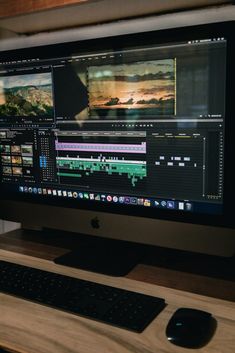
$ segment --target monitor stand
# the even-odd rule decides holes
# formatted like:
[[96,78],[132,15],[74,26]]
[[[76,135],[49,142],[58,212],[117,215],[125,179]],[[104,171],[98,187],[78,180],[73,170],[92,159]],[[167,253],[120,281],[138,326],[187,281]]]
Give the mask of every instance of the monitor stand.
[[133,243],[122,241],[113,240],[101,238],[89,240],[87,243],[82,242],[76,249],[54,259],[54,263],[68,266],[113,276],[125,276],[140,262],[144,255],[143,249],[140,245]]

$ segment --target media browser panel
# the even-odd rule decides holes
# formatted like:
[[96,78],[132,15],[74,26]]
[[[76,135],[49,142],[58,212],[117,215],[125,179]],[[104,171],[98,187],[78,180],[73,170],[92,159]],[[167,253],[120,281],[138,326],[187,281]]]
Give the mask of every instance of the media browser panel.
[[205,214],[222,214],[224,189],[224,140],[226,72],[226,38],[221,37],[155,45],[141,45],[102,51],[74,52],[68,56],[64,55],[53,57],[15,60],[0,63],[0,153],[1,187],[7,195],[19,194],[36,199],[75,199],[80,206],[85,201],[125,205],[142,208],[163,209]]

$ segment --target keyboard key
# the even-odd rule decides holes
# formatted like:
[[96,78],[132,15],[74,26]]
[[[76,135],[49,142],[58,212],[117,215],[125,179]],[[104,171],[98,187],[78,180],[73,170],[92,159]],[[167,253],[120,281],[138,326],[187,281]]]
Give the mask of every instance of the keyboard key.
[[67,311],[71,313],[79,315],[100,321],[109,324],[137,332],[142,332],[149,323],[162,311],[165,306],[164,299],[112,287],[45,271],[3,261],[0,261],[0,291],[28,300],[38,303],[48,305],[54,308]]

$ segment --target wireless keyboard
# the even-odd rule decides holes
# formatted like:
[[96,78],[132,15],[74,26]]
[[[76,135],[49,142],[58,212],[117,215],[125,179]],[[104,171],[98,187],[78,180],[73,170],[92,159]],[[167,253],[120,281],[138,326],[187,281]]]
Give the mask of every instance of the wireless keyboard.
[[0,261],[0,291],[12,295],[38,303],[79,315],[102,322],[137,332],[142,332],[146,327],[162,310],[165,306],[164,299],[141,294],[96,283],[41,270],[3,261]]

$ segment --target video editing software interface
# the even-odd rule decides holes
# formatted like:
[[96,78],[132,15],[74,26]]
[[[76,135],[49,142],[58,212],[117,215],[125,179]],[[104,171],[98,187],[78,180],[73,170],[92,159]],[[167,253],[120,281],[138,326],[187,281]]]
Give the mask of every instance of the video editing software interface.
[[135,207],[147,207],[198,213],[221,214],[223,205],[224,122],[225,114],[226,39],[222,37],[153,45],[144,45],[114,50],[79,53],[70,56],[24,59],[0,63],[0,152],[1,188],[8,194],[21,194],[40,199],[75,199],[81,204],[86,200],[95,203],[123,204]]

